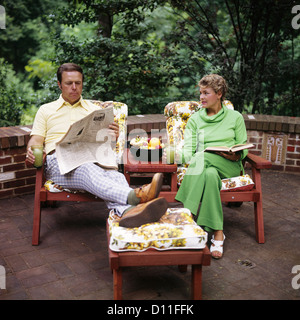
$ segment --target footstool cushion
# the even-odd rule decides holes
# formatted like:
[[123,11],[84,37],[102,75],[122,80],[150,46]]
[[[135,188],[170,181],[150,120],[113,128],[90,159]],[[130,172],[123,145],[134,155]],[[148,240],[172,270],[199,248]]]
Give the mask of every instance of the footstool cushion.
[[207,233],[193,221],[193,216],[189,210],[185,208],[168,208],[164,216],[157,222],[143,225],[137,228],[126,228],[120,227],[118,222],[120,218],[111,211],[109,215],[108,222],[110,237],[109,249],[116,252],[131,251],[136,251],[141,252],[151,248],[158,250],[185,249],[204,249],[207,241]]

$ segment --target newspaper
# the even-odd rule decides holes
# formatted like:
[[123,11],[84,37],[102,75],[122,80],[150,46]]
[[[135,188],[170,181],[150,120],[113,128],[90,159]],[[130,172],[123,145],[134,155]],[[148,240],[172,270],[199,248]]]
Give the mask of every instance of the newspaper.
[[113,107],[108,107],[104,109],[95,110],[87,116],[71,125],[69,129],[62,139],[56,144],[56,151],[59,167],[61,174],[65,174],[85,163],[96,163],[105,168],[110,169],[118,169],[117,160],[111,145],[112,144],[111,137],[108,132],[108,125],[114,122]]

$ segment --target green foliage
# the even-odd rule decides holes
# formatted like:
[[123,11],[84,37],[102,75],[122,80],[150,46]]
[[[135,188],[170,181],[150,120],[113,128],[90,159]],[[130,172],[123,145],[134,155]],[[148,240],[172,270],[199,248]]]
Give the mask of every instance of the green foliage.
[[[90,6],[88,1],[83,1],[80,6],[76,6],[71,10],[64,11],[57,19],[62,19],[70,26],[74,27],[78,21],[83,19],[87,22],[94,23],[98,18],[98,29],[94,36],[82,41],[79,37],[74,34],[68,37],[61,36],[56,39],[57,64],[67,61],[72,61],[84,66],[85,76],[84,96],[104,100],[116,100],[128,103],[130,114],[147,113],[161,113],[166,103],[170,101],[170,88],[177,86],[179,74],[185,72],[176,68],[186,64],[186,57],[175,57],[164,49],[164,43],[155,31],[162,26],[155,25],[155,20],[151,20],[152,14],[159,16],[158,9],[156,12],[157,1],[111,1],[99,1]],[[160,30],[162,38],[166,34]]]
[[40,90],[34,90],[31,82],[27,79],[26,75],[21,76],[16,74],[12,66],[5,62],[3,58],[0,58],[0,126],[13,126],[21,124],[32,124],[36,112],[39,105],[48,102],[57,98],[57,84],[54,89],[55,80],[53,77],[44,83]]
[[37,59],[33,60],[29,60],[28,65],[25,66],[25,70],[29,73],[28,77],[29,79],[36,78],[37,78],[44,81],[51,79],[51,76],[55,73],[56,69],[50,61],[45,61],[40,59]]
[[[300,69],[295,68],[299,65],[299,56],[292,55],[291,41],[299,41],[299,34],[293,39],[293,30],[291,26],[291,9],[294,5],[293,1],[286,0],[282,1],[265,0],[261,1],[248,0],[242,1],[193,1],[171,0],[172,6],[178,10],[178,24],[172,35],[172,41],[181,39],[180,43],[199,53],[207,62],[206,69],[207,73],[218,72],[227,79],[230,85],[230,98],[238,110],[256,113],[280,113],[284,110],[278,105],[279,101],[285,105],[286,114],[299,115],[299,110],[295,110],[296,100],[295,91],[299,90],[299,84],[294,80],[300,77]],[[292,107],[290,98],[284,102],[282,98],[287,95],[294,99]],[[188,15],[188,20],[185,16],[180,17],[181,11]],[[283,94],[282,85],[288,90]],[[289,78],[286,74],[294,75]]]
[[0,57],[3,57],[9,64],[13,65],[14,69],[17,73],[24,73],[24,67],[33,56],[45,45],[45,41],[49,41],[49,29],[56,26],[47,25],[48,21],[46,17],[55,8],[59,8],[64,5],[65,1],[57,0],[3,0],[1,5],[3,5],[6,11],[6,29],[1,30],[0,35]]
[[0,59],[0,107],[0,126],[8,126],[15,125],[19,123],[21,118],[21,113],[23,105],[23,99],[22,94],[20,88],[21,88],[20,84],[16,78],[11,66],[4,62],[4,59]]
[[0,125],[31,124],[39,105],[56,99],[60,93],[56,81],[56,69],[62,63],[70,61],[80,64],[85,71],[84,97],[105,100],[117,100],[128,104],[130,114],[161,113],[168,102],[178,100],[194,100],[199,98],[198,81],[204,74],[214,72],[223,75],[229,83],[230,91],[228,97],[240,112],[300,116],[300,32],[291,28],[293,0],[276,1],[200,0],[71,0],[4,0],[1,4],[6,8],[6,29],[0,29]]
[[0,4],[5,7],[6,13],[6,29],[0,29],[0,35],[1,79],[0,97],[1,105],[0,111],[1,119],[0,125],[32,124],[35,113],[40,103],[48,101],[47,97],[53,98],[53,93],[52,86],[47,83],[50,79],[53,81],[53,73],[56,68],[52,65],[51,61],[55,53],[49,37],[51,30],[56,30],[58,26],[51,21],[50,13],[54,9],[62,6],[67,2],[59,0],[45,0],[41,1],[25,0],[5,0]]

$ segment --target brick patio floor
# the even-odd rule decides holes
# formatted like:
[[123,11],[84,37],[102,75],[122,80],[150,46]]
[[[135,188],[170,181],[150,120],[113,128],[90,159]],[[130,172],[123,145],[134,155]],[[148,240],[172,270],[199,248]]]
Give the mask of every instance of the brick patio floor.
[[[4,266],[6,273],[6,290],[0,289],[0,300],[112,300],[113,296],[112,274],[109,268],[106,235],[106,220],[108,211],[103,203],[60,203],[56,209],[50,208],[43,209],[41,233],[41,245],[31,246],[33,195],[28,195],[16,198],[0,200],[0,265]],[[226,236],[224,257],[220,260],[212,260],[211,266],[203,268],[203,300],[300,300],[300,289],[293,289],[292,280],[295,275],[291,273],[293,266],[300,265],[300,175],[265,170],[262,174],[264,206],[265,236],[266,244],[257,244],[255,240],[254,225],[253,204],[245,203],[239,208],[224,207],[224,231]],[[189,266],[187,273],[179,273],[176,266],[166,267],[128,268],[124,270],[123,298],[127,300],[189,300],[191,295],[190,288],[191,271]],[[181,206],[174,203],[169,206]]]

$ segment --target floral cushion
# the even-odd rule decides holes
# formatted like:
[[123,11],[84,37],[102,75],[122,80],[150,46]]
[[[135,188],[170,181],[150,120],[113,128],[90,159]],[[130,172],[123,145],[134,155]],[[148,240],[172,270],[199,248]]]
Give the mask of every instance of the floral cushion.
[[164,115],[169,118],[170,117],[177,116],[188,119],[190,115],[197,111],[201,108],[201,104],[200,102],[192,101],[175,101],[177,102],[172,102],[166,105],[164,111]]
[[[200,102],[192,101],[175,101],[177,102],[172,102],[166,105],[164,110],[164,114],[167,118],[166,124],[168,136],[169,143],[175,145],[177,150],[181,150],[183,146],[184,142],[184,131],[186,127],[187,122],[191,115],[197,111],[202,107]],[[231,102],[227,100],[223,101],[224,106],[229,109],[233,109],[233,106]]]
[[207,233],[199,226],[194,221],[191,212],[185,208],[168,208],[164,216],[157,222],[143,225],[137,228],[125,228],[119,226],[119,220],[120,218],[111,211],[109,215],[108,221],[110,236],[110,242],[109,246],[112,251],[122,252],[123,251],[144,251],[151,248],[158,250],[185,249],[202,249],[205,247],[207,240]]
[[114,122],[118,123],[119,127],[119,136],[116,144],[114,148],[114,150],[117,160],[118,163],[121,163],[126,141],[126,134],[127,130],[126,123],[128,115],[128,109],[127,105],[121,102],[109,101],[101,102],[103,101],[93,100],[88,100],[91,102],[96,105],[100,106],[102,108],[110,107],[111,106],[113,107],[114,115]]
[[180,186],[188,168],[188,164],[184,164],[184,165],[177,166],[177,185]]
[[250,176],[247,174],[245,175],[244,175],[236,177],[224,179],[220,180],[222,181],[222,186],[221,191],[239,191],[252,190],[254,186],[254,183]]
[[[172,102],[166,105],[164,110],[164,114],[167,118],[166,125],[168,137],[168,142],[174,145],[176,151],[183,149],[184,143],[184,133],[186,126],[188,120],[191,115],[197,111],[202,107],[200,102],[192,101],[175,101],[177,102]],[[222,191],[230,191],[251,189],[254,187],[254,183],[249,175],[226,179],[222,179]],[[185,163],[177,166],[177,182],[178,186],[180,186],[190,163]],[[234,109],[233,105],[228,99],[222,102],[224,106],[229,109]]]
[[69,191],[71,190],[65,189],[61,186],[55,183],[51,180],[47,180],[44,184],[45,189],[48,191],[53,193],[57,193],[65,191],[71,192]]
[[164,114],[167,118],[167,128],[169,143],[174,144],[177,148],[181,149],[183,146],[184,136],[184,132],[187,122],[189,118],[192,114],[200,109],[200,103],[195,101],[179,101],[175,102],[172,102],[166,105],[164,110]]

